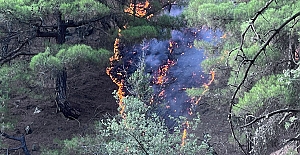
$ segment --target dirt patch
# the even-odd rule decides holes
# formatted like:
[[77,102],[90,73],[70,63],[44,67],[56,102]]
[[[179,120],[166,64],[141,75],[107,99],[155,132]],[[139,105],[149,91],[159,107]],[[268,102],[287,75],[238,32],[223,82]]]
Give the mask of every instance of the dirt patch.
[[[55,96],[54,88],[48,88],[44,90],[49,96],[50,99],[45,101],[34,99],[23,94],[13,95],[16,96],[10,99],[8,107],[10,116],[17,121],[13,130],[8,131],[7,134],[18,136],[25,133],[24,129],[28,124],[32,129],[32,133],[27,135],[26,138],[27,145],[32,155],[40,155],[42,148],[53,149],[57,149],[61,147],[60,140],[69,139],[75,136],[83,136],[94,132],[94,122],[101,119],[105,114],[109,113],[113,115],[117,113],[117,105],[112,93],[117,87],[105,72],[105,68],[99,68],[99,67],[87,64],[83,64],[77,68],[72,69],[68,69],[68,98],[72,106],[80,111],[81,115],[78,120],[68,120],[60,113],[56,113]],[[3,143],[10,148],[18,147],[20,145],[18,141],[2,138]],[[10,154],[23,154],[21,149],[16,151],[10,151]],[[37,109],[42,111],[39,113],[34,113]],[[36,151],[32,151],[32,149],[37,149]]]
[[237,145],[234,141],[229,141],[230,138],[231,140],[231,132],[229,123],[227,117],[228,119],[228,105],[221,100],[217,101],[213,103],[207,101],[212,101],[211,96],[207,97],[204,97],[197,107],[197,112],[199,112],[201,121],[199,127],[198,125],[197,131],[195,131],[197,136],[201,141],[205,140],[204,137],[205,134],[209,134],[211,136],[211,140],[209,141],[209,145],[213,147],[213,148],[217,154],[228,155],[237,155],[242,154],[239,149]]

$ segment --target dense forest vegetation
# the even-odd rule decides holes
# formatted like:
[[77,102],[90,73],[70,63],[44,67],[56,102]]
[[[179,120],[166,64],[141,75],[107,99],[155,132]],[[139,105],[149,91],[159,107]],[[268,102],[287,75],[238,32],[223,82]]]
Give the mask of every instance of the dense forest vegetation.
[[[223,79],[226,74],[226,85],[222,88],[212,90],[208,93],[215,94],[219,94],[222,101],[228,105],[228,118],[233,137],[244,154],[268,154],[277,147],[286,145],[285,150],[281,154],[296,153],[297,143],[293,142],[299,140],[299,122],[297,121],[299,116],[299,83],[298,79],[299,43],[299,1],[257,1],[253,0],[245,1],[221,1],[199,0],[191,0],[185,14],[188,21],[191,26],[200,26],[205,25],[214,29],[221,29],[224,33],[221,43],[214,45],[201,42],[195,43],[200,47],[204,47],[209,58],[204,61],[202,65],[207,71],[212,70],[216,70],[216,75]],[[213,103],[217,98],[212,98]]]
[[[300,40],[300,2],[296,0],[221,0],[192,0],[188,1],[150,0],[97,0],[46,0],[37,1],[27,0],[0,0],[0,43],[1,47],[0,68],[1,134],[3,138],[0,144],[2,151],[7,153],[42,154],[189,154],[270,154],[276,151],[277,154],[299,154],[299,111],[299,79],[300,75],[299,64]],[[179,30],[188,27],[199,29],[209,29],[215,32],[222,32],[222,36],[210,42],[199,40],[194,42],[195,47],[205,50],[206,59],[200,64],[202,68],[211,78],[209,84],[185,90],[193,100],[195,108],[194,114],[188,117],[169,117],[175,122],[173,127],[167,126],[165,118],[156,112],[162,106],[156,102],[151,83],[151,77],[145,69],[145,57],[141,56],[133,74],[113,73],[114,66],[123,65],[121,48],[141,43],[145,39],[155,38],[161,40],[170,38],[172,30]],[[24,98],[36,99],[37,104],[56,102],[44,107],[49,108],[55,105],[56,113],[61,112],[66,120],[65,126],[75,121],[80,128],[85,126],[83,120],[93,120],[89,125],[93,126],[93,131],[86,134],[75,134],[67,139],[59,139],[59,146],[54,147],[41,146],[41,150],[24,138],[34,137],[37,131],[28,125],[21,124],[24,131],[15,132],[20,118],[15,117],[11,112],[28,113],[31,107],[20,108]],[[90,107],[94,113],[102,106],[104,113],[94,121],[92,116],[87,116],[73,104],[70,92],[77,90],[68,86],[69,74],[86,74],[81,68],[95,66],[98,72],[107,74],[118,87],[113,93],[115,101],[106,107],[120,106],[113,112],[107,111],[100,101]],[[184,8],[182,15],[174,17],[161,13],[165,10],[169,11],[175,6],[180,6]],[[14,140],[16,146],[9,146],[6,139]],[[33,114],[41,113],[37,105]],[[17,101],[17,96],[26,96]],[[210,109],[210,114],[205,113],[205,109]],[[84,94],[82,100],[89,99]],[[81,82],[87,79],[76,79]],[[55,119],[59,120],[57,113]],[[33,115],[33,119],[39,115]]]

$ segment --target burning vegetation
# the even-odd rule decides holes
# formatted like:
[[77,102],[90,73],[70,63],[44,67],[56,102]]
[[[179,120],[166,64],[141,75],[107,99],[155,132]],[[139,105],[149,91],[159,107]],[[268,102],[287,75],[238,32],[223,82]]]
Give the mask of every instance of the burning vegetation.
[[187,137],[187,130],[189,126],[189,124],[187,120],[183,125],[184,129],[183,130],[182,137],[182,141],[181,146],[184,146],[185,145],[185,141]]
[[[124,105],[124,97],[129,93],[126,89],[130,87],[126,81],[129,75],[131,75],[132,71],[131,67],[139,63],[142,50],[147,54],[145,60],[146,72],[150,72],[152,77],[151,88],[154,92],[154,95],[147,104],[152,106],[162,104],[161,108],[162,114],[166,122],[165,122],[168,127],[174,126],[174,122],[168,120],[165,116],[171,116],[177,118],[180,116],[186,116],[186,114],[193,115],[192,102],[190,101],[196,101],[193,103],[197,105],[204,93],[208,91],[209,87],[214,81],[215,74],[214,70],[210,72],[211,78],[208,83],[202,83],[206,80],[200,68],[200,63],[204,58],[194,46],[192,41],[200,36],[200,31],[194,31],[188,30],[183,33],[176,31],[172,35],[172,39],[165,42],[158,42],[146,41],[148,45],[143,44],[140,48],[137,44],[131,49],[120,49],[120,39],[116,38],[114,45],[114,54],[110,59],[111,66],[107,68],[107,73],[118,87],[116,94],[118,97],[119,110],[122,117],[128,119],[129,116],[124,113],[125,109],[130,105]],[[147,0],[145,4],[139,3],[135,5],[131,4],[129,8],[125,9],[126,12],[133,14],[136,6],[136,11],[135,15],[141,17],[146,15],[146,9],[149,5]],[[179,125],[181,129],[181,143],[177,143],[183,147],[187,144],[188,130],[192,125],[187,120]],[[194,87],[201,86],[204,90],[199,98],[190,99],[184,90]],[[157,46],[159,52],[152,49]],[[124,66],[124,64],[128,64],[130,66]],[[144,132],[143,135],[148,134]],[[165,49],[161,49],[162,46]],[[119,37],[121,36],[119,32]]]
[[143,17],[147,15],[147,9],[148,9],[150,4],[148,0],[145,0],[147,1],[143,3],[141,2],[134,4],[136,3],[131,2],[128,8],[124,9],[125,14],[126,13],[130,13],[128,14],[134,15],[138,17]]
[[[112,70],[113,68],[114,70],[114,63],[119,62],[121,58],[119,49],[120,39],[118,38],[116,38],[114,44],[114,55],[109,59],[110,61],[110,68],[109,66],[106,70],[107,75],[109,75],[112,80],[118,87],[118,89],[116,93],[117,96],[119,101],[118,101],[119,103],[118,104],[120,109],[119,111],[123,118],[125,118],[124,109],[125,111],[125,104],[123,103],[123,99],[125,96],[124,86],[124,82],[125,74],[124,76],[121,72],[117,72],[117,75],[113,75]],[[119,30],[119,34],[120,36],[120,31],[122,30]]]

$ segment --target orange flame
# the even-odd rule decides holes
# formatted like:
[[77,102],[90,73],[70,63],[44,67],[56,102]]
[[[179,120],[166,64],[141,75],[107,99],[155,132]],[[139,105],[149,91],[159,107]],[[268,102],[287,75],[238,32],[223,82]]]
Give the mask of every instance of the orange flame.
[[[114,44],[114,55],[109,59],[110,61],[110,66],[112,67],[108,67],[106,70],[107,75],[109,75],[112,80],[118,87],[117,93],[116,93],[119,99],[119,103],[118,104],[120,109],[120,113],[123,118],[125,118],[124,109],[125,111],[125,104],[123,102],[123,98],[125,97],[124,86],[124,80],[121,80],[121,81],[111,75],[111,71],[113,68],[113,64],[115,61],[119,61],[121,57],[120,58],[119,46],[119,42],[120,42],[119,38],[116,38]],[[117,73],[117,75],[122,76],[123,76],[122,73]],[[120,34],[120,29],[119,32]]]
[[165,90],[162,90],[159,94],[158,96],[160,97],[164,96]]
[[210,71],[211,77],[211,79],[208,84],[203,84],[207,86],[212,85],[210,84],[214,81],[215,75],[215,71]]
[[224,39],[228,36],[227,35],[226,32],[224,35],[219,38]]
[[204,94],[209,90],[209,86],[211,85],[215,78],[215,71],[210,71],[211,77],[211,79],[208,84],[205,83],[203,84],[204,90],[201,95],[196,101],[195,104],[197,105],[201,99]]
[[185,145],[185,141],[187,137],[187,129],[189,126],[189,125],[188,121],[187,121],[183,124],[184,128],[182,136],[182,141],[181,146],[184,146]]
[[[196,100],[195,104],[198,104],[205,92],[207,92],[209,90],[209,86],[211,85],[215,78],[215,71],[211,70],[213,71],[210,71],[211,76],[211,80],[207,83],[209,84],[205,84],[204,82],[203,86],[205,90],[202,93],[200,97]],[[188,122],[187,120],[184,124],[184,128],[182,136],[182,141],[181,146],[184,146],[185,145],[185,141],[187,137],[187,129],[189,126]],[[190,115],[194,114],[193,113],[191,109],[189,109],[188,114]]]
[[114,44],[114,55],[109,59],[111,63],[114,61],[119,61],[120,60],[119,49],[118,51],[119,44],[119,40],[120,42],[119,38],[116,38]]
[[146,19],[149,19],[155,15],[153,14],[151,14],[147,16]]
[[168,79],[166,77],[168,69],[175,64],[175,61],[169,60],[168,58],[167,64],[162,66],[162,67],[159,68],[158,73],[157,81],[155,83],[159,85],[161,85],[167,81]]
[[168,49],[170,52],[171,54],[173,51],[173,44],[170,40]]
[[[147,15],[147,10],[146,10],[149,6],[150,4],[148,0],[145,1],[147,2],[143,3],[138,3],[136,4],[130,3],[129,7],[124,10],[125,13],[128,13],[132,15],[135,14],[135,16],[140,17],[145,17],[143,16]],[[149,18],[152,16],[150,15],[148,16],[146,17]],[[135,9],[135,13],[134,11]]]
[[188,114],[191,115],[193,114],[192,109],[190,107],[188,110]]

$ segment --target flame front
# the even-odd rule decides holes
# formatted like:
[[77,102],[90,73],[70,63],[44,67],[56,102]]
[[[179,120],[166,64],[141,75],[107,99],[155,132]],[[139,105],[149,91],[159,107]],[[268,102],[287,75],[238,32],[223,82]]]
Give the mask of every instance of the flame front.
[[[148,8],[150,4],[148,0],[145,1],[147,2],[143,3],[140,3],[142,2],[135,4],[131,2],[129,6],[129,7],[124,10],[125,13],[129,13],[129,14],[133,15],[133,14],[138,17],[145,17],[143,16],[147,15],[147,8]],[[151,17],[154,15],[150,15]],[[150,18],[149,16],[146,18]]]
[[[196,104],[198,104],[201,99],[202,95],[209,90],[209,86],[211,85],[215,78],[215,71],[211,70],[213,71],[210,71],[211,76],[211,80],[206,84],[205,82],[203,85],[204,89],[205,89],[202,93],[200,97],[199,97],[195,103]],[[182,141],[181,146],[184,146],[185,145],[185,141],[187,137],[187,129],[189,128],[189,124],[187,120],[183,125],[184,127],[184,129],[182,135]],[[191,115],[193,114],[192,109],[189,109],[188,114]]]
[[175,64],[175,61],[169,60],[168,58],[167,63],[167,64],[161,66],[158,71],[158,77],[157,75],[155,84],[161,85],[167,81],[168,80],[166,76],[169,69],[169,68]]
[[[121,57],[120,58],[119,43],[120,42],[119,38],[116,38],[114,44],[114,55],[109,59],[110,61],[110,68],[109,66],[106,70],[107,75],[109,75],[112,80],[118,87],[117,93],[116,93],[118,97],[119,101],[118,105],[119,105],[121,117],[125,118],[124,109],[125,111],[125,104],[123,103],[123,99],[125,95],[124,88],[124,81],[123,79],[119,80],[111,74],[111,72],[114,67],[113,68],[113,64],[115,61],[119,61]],[[122,73],[117,73],[118,76],[123,76]],[[120,29],[119,32],[120,34]]]
[[209,85],[210,86],[214,80],[215,78],[215,71],[210,71],[211,77],[211,79],[208,84],[204,84],[204,85],[207,89]]

